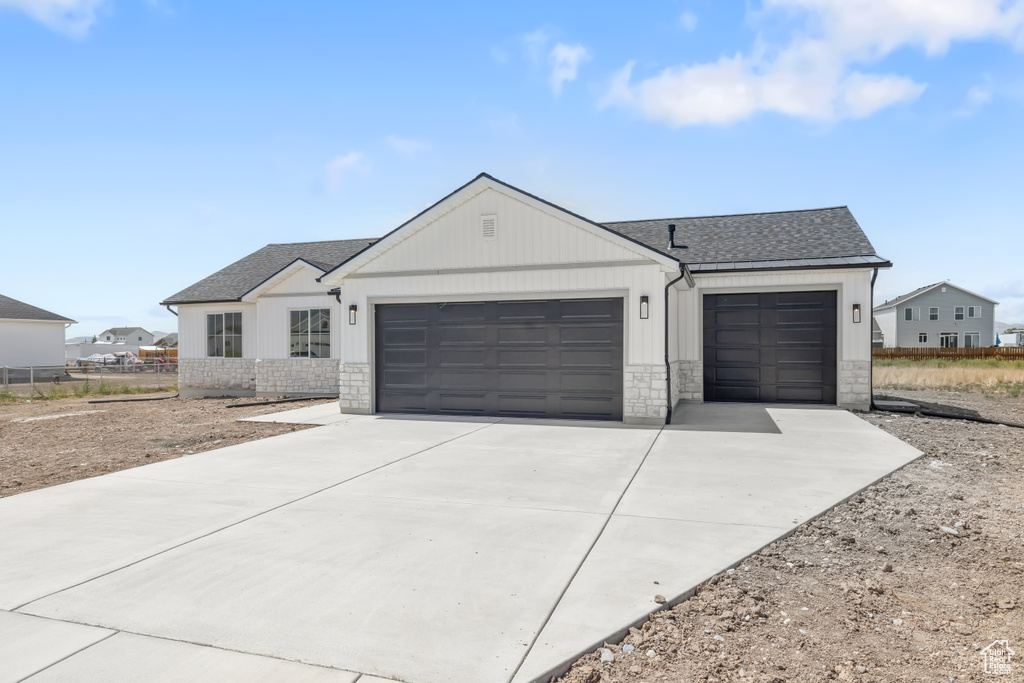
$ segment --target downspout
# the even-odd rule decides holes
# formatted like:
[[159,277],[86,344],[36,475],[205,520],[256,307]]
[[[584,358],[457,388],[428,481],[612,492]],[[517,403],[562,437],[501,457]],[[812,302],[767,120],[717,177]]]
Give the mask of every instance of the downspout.
[[[676,283],[688,275],[687,269],[684,263],[680,263],[680,275],[666,284],[664,292],[665,332],[664,333],[664,359],[666,370],[666,388],[667,402],[666,425],[670,424],[672,415],[673,405],[671,393],[671,371],[669,355],[669,327],[670,323],[669,296],[669,290]],[[692,277],[687,278],[688,283],[692,283]]]
[[165,308],[177,317],[178,313],[171,309],[171,305],[169,304],[165,304]]
[[[870,350],[869,352],[871,357],[870,361],[869,382],[869,410],[877,410],[874,400],[873,383],[873,330],[870,334],[871,341],[869,345]],[[871,320],[872,328],[874,323],[873,318],[874,288],[879,269],[874,267],[871,281],[870,304]]]

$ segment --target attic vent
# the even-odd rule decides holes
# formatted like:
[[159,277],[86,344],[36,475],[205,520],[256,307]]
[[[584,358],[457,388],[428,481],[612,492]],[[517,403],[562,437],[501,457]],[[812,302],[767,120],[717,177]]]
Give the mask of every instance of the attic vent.
[[497,216],[493,214],[489,215],[481,215],[481,232],[483,240],[488,241],[495,241],[497,238]]

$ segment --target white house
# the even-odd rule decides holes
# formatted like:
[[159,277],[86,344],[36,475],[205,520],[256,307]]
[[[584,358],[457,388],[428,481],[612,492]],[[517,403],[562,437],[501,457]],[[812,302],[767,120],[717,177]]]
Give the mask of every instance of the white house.
[[885,302],[874,309],[873,317],[882,332],[885,347],[914,348],[967,348],[990,347],[995,345],[995,309],[997,302],[945,281],[923,287]]
[[135,347],[153,345],[154,341],[153,334],[139,327],[119,327],[106,330],[97,335],[97,343],[123,344]]
[[63,367],[65,363],[64,349],[65,329],[76,321],[0,294],[0,365],[17,368],[40,367]]
[[391,412],[606,419],[661,425],[679,400],[821,403],[866,410],[870,403],[872,283],[878,270],[892,265],[879,257],[847,208],[639,221],[600,224],[482,174],[380,239],[269,245],[165,300],[179,312],[179,387],[184,395],[310,393],[338,395],[343,413]]

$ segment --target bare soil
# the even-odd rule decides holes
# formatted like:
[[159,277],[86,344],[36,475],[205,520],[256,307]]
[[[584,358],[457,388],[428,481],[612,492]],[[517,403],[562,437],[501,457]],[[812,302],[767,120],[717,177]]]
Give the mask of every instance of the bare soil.
[[[605,644],[614,662],[601,663],[599,650],[580,659],[560,681],[564,683],[622,683],[674,681],[756,681],[762,683],[799,680],[964,682],[1019,679],[1024,671],[1024,429],[900,414],[872,413],[862,417],[925,452],[924,456],[839,506],[702,585],[691,599],[656,613],[619,643]],[[1024,398],[975,392],[883,391],[877,393],[959,407],[992,419],[1024,422]],[[983,649],[996,640],[1005,640],[1019,653],[1011,663],[1015,676],[985,675]]]
[[87,398],[0,404],[0,497],[95,476],[160,461],[307,428],[302,425],[241,422],[237,419],[312,405],[323,400],[233,409],[226,408],[227,404],[249,402],[255,399],[193,399],[171,398],[166,400],[91,404]]

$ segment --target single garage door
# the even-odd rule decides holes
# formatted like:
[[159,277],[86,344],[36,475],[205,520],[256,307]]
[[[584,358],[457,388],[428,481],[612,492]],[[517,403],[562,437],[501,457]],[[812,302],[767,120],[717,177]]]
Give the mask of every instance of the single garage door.
[[386,412],[622,420],[623,406],[623,299],[592,299],[377,305],[375,309],[375,368],[377,411]]
[[837,320],[836,291],[815,291],[705,295],[703,299],[704,397],[708,401],[788,402],[835,404],[837,396]]

